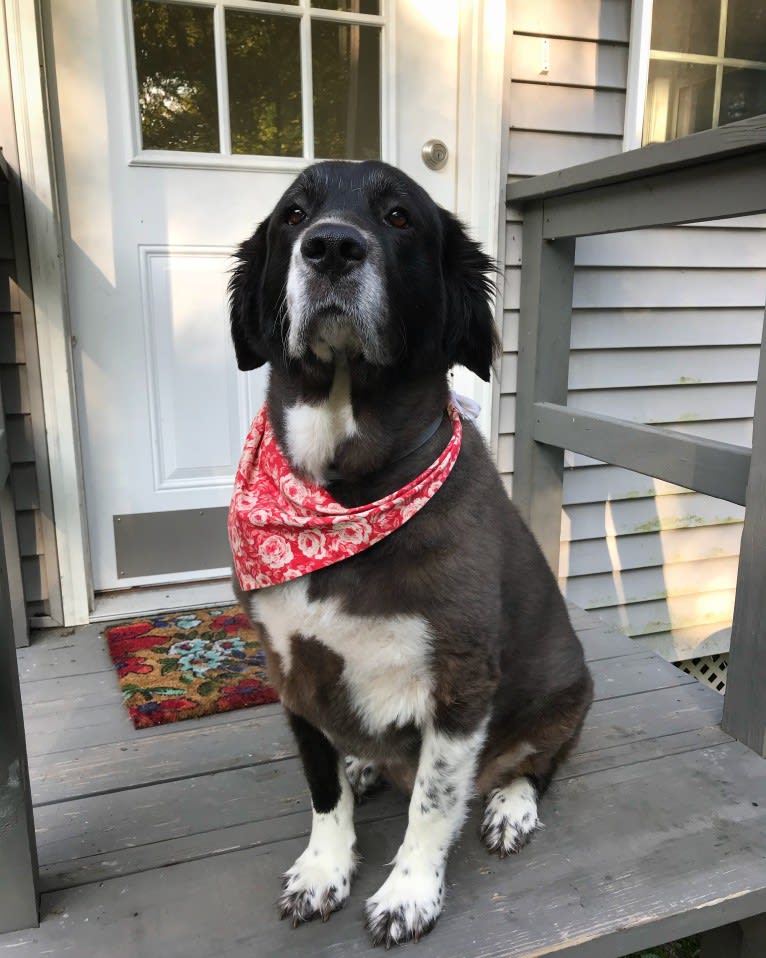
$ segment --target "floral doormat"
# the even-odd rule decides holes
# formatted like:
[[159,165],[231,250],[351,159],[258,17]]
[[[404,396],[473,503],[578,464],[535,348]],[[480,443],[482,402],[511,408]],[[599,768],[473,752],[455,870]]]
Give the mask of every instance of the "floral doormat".
[[276,702],[279,696],[266,680],[264,652],[257,637],[238,605],[149,617],[114,626],[105,630],[105,639],[118,674],[123,698],[135,727],[144,728],[230,710]]

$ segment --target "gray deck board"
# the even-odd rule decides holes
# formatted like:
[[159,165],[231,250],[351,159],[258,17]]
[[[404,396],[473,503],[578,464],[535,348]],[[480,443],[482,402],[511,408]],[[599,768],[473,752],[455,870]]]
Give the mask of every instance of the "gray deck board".
[[[87,795],[109,792],[187,776],[190,768],[197,774],[207,774],[229,768],[247,767],[296,755],[294,743],[281,714],[255,709],[248,720],[207,726],[203,721],[197,725],[193,737],[183,726],[188,723],[177,723],[173,731],[156,736],[149,730],[131,734],[126,741],[70,749],[45,755],[30,754],[30,776],[33,798],[36,804],[57,802]],[[647,691],[694,684],[696,680],[649,652],[601,660],[594,672],[596,700],[634,695]],[[53,701],[46,700],[43,706],[47,716],[49,708],[59,724],[65,722],[65,715],[53,708]],[[40,720],[39,705],[27,702],[26,708],[33,718]],[[115,683],[111,696],[104,705],[120,703]],[[82,683],[89,683],[91,676],[87,674],[81,677]],[[35,687],[46,684],[44,680],[30,684]]]
[[[689,908],[698,929],[719,924],[718,900],[732,895],[726,918],[733,920],[766,904],[766,835],[759,803],[766,803],[766,767],[736,742],[561,782],[553,788],[544,816],[547,826],[518,858],[499,862],[487,856],[475,836],[477,821],[474,813],[450,864],[447,910],[432,934],[419,945],[418,955],[462,958],[470,947],[471,955],[516,957],[557,953],[594,957],[617,953],[589,943],[596,936],[629,932],[631,947],[650,945],[689,928]],[[9,953],[20,956],[109,954],[111,958],[240,956],[281,954],[356,955],[373,952],[361,928],[361,902],[381,883],[402,831],[373,821],[359,827],[359,846],[364,859],[349,905],[326,924],[295,930],[276,919],[273,904],[280,874],[302,849],[303,839],[285,840],[197,861],[68,889],[43,897],[44,922],[39,930],[15,936]]]
[[[277,834],[286,838],[306,834],[310,821],[307,789],[296,758],[279,762],[216,773],[199,780],[178,780],[66,802],[64,816],[61,805],[38,806],[36,819],[43,887],[49,889],[106,878],[216,853],[222,848],[255,846]],[[556,777],[564,779],[731,741],[715,724],[720,721],[721,697],[697,684],[611,700],[611,708],[596,711],[584,730],[579,749]],[[405,810],[398,795],[388,790],[360,807],[360,817],[387,817]],[[672,707],[674,720],[665,722],[660,736],[650,734],[657,729],[657,717]]]
[[[43,921],[40,929],[0,936],[0,955],[128,958],[297,955],[342,956],[372,953],[361,919],[362,901],[381,883],[406,825],[406,800],[390,789],[377,794],[356,810],[362,864],[350,903],[327,923],[294,930],[278,920],[274,906],[281,873],[303,849],[310,824],[308,793],[280,707],[269,706],[137,732],[126,719],[112,668],[88,668],[104,639],[87,629],[88,652],[44,643],[24,651],[24,692],[41,871]],[[551,953],[606,958],[737,919],[766,908],[766,765],[720,730],[722,698],[587,613],[571,608],[572,621],[580,633],[596,680],[597,696],[575,753],[560,770],[540,810],[546,827],[518,857],[502,862],[486,855],[478,839],[478,802],[450,862],[447,907],[434,932],[418,946],[418,955],[531,957]],[[70,702],[103,694],[103,703],[75,710]],[[36,664],[53,648],[61,673]]]

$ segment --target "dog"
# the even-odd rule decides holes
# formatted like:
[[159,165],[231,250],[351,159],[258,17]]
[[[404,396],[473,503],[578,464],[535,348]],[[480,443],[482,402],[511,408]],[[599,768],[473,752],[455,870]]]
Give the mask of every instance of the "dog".
[[484,796],[481,838],[490,852],[503,856],[520,850],[538,826],[538,803],[578,735],[592,699],[592,681],[553,574],[506,493],[478,430],[449,401],[448,371],[460,363],[487,382],[499,345],[491,308],[494,266],[457,220],[404,173],[382,162],[327,161],[302,172],[253,235],[240,246],[229,289],[231,332],[239,369],[250,370],[269,362],[267,425],[295,485],[356,517],[364,505],[389,500],[440,461],[461,431],[459,450],[447,475],[395,530],[350,556],[281,581],[235,578],[235,590],[247,616],[262,637],[270,678],[278,691],[298,746],[311,796],[314,817],[308,847],[284,876],[279,909],[294,925],[320,916],[324,921],[347,900],[355,867],[354,801],[384,778],[411,793],[406,832],[385,883],[366,903],[366,922],[374,943],[393,944],[419,938],[433,927],[443,907],[446,859],[474,794]]

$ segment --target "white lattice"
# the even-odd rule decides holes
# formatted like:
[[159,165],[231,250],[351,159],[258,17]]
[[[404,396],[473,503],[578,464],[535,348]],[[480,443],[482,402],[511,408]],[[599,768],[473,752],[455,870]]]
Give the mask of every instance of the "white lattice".
[[721,653],[687,660],[676,663],[678,667],[702,682],[707,684],[718,692],[724,695],[726,688],[726,671],[728,663],[728,653]]

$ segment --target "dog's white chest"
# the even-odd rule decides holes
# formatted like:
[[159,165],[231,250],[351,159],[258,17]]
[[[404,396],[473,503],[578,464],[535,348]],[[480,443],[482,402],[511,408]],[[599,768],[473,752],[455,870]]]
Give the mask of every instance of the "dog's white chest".
[[342,677],[352,704],[367,732],[376,735],[392,725],[400,727],[413,723],[420,728],[431,715],[433,682],[430,664],[432,641],[427,621],[417,616],[374,617],[350,615],[343,611],[338,599],[309,600],[306,580],[302,578],[248,594],[250,617],[265,627],[270,645],[280,657],[283,672],[288,677],[292,666],[292,643],[295,636],[317,641],[339,656],[344,662]]

